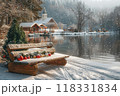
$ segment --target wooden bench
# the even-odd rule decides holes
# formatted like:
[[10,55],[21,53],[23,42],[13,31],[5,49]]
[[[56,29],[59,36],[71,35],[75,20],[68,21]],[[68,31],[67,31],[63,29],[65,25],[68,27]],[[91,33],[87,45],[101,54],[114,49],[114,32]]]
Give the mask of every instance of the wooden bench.
[[[8,64],[8,68],[9,72],[21,73],[23,74],[36,75],[38,72],[38,64],[43,63],[57,65],[64,65],[62,66],[66,65],[67,61],[64,59],[70,56],[66,55],[65,55],[54,53],[55,52],[55,48],[53,48],[53,43],[51,42],[46,42],[44,43],[37,43],[21,44],[10,44],[8,45],[7,50],[8,51],[11,62]],[[34,58],[30,59],[32,58],[26,60],[18,61],[16,58],[18,54],[23,53],[29,53],[39,51],[44,51],[44,50],[48,51],[53,55],[46,57],[38,58]],[[35,49],[31,49],[31,48],[35,48]],[[37,47],[39,49],[36,49]]]

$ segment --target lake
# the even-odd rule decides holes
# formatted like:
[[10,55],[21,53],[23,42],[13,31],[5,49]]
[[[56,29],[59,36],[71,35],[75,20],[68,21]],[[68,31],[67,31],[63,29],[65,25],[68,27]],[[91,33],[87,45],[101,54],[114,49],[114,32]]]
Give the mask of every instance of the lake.
[[120,36],[118,35],[105,35],[101,34],[103,35],[88,35],[78,36],[74,35],[76,36],[65,35],[43,36],[36,36],[35,38],[33,37],[28,38],[28,41],[32,43],[34,42],[38,43],[41,42],[52,41],[54,44],[54,46],[56,50],[56,52],[79,57],[86,59],[95,60],[103,62],[109,61],[107,62],[120,62]]
[[69,59],[68,57],[66,66],[53,66],[47,65],[43,63],[39,64],[40,72],[41,73],[35,76],[31,76],[20,74],[16,74],[5,71],[8,70],[6,67],[1,67],[3,66],[1,63],[0,70],[0,79],[5,80],[19,80],[23,79],[28,80],[120,80],[120,35],[108,35],[110,34],[104,35],[105,34],[99,35],[95,35],[90,34],[92,35],[73,36],[67,35],[43,36],[39,36],[27,38],[28,40],[28,42],[34,43],[34,42],[38,43],[41,42],[45,42],[49,41],[53,42],[56,50],[56,52],[70,55]]

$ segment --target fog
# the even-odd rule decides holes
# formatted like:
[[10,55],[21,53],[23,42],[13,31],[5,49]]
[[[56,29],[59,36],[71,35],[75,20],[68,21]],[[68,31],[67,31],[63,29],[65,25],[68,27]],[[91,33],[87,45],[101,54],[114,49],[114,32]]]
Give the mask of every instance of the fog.
[[[56,4],[61,3],[61,4],[69,2],[69,3],[74,2],[82,1],[83,2],[87,5],[89,5],[87,6],[93,8],[98,9],[102,9],[109,8],[107,9],[111,8],[115,8],[113,7],[118,6],[120,5],[120,0],[50,0],[49,1],[54,2],[56,2]],[[43,0],[43,1],[47,1],[49,0]]]
[[[87,5],[92,8],[104,9],[106,8],[110,9],[108,8],[114,8],[115,6],[119,6],[120,4],[120,0],[78,0],[78,1],[82,1]],[[76,1],[77,1],[77,0],[76,0]]]

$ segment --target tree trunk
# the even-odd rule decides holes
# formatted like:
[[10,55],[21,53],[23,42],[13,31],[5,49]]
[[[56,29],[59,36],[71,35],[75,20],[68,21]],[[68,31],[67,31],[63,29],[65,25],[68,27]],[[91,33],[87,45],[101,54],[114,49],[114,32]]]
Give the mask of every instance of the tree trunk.
[[1,28],[4,22],[4,16],[1,17],[0,28]]
[[11,15],[10,18],[9,25],[11,25],[13,20]]

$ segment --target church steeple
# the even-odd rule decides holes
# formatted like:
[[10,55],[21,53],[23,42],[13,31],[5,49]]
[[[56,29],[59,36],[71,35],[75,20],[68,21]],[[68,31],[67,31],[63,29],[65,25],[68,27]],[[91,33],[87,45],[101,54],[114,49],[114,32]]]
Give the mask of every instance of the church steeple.
[[47,12],[45,7],[44,6],[42,17],[43,20],[47,18]]
[[47,14],[46,8],[44,6],[43,13],[43,14]]

